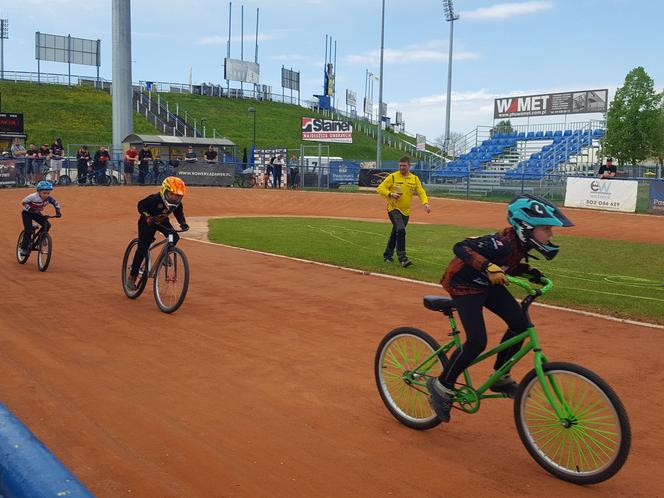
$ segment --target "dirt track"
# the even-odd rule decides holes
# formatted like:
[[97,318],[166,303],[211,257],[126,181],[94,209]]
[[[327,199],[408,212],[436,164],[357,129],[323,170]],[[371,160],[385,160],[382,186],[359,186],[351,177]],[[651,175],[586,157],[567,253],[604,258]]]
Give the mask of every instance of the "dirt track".
[[[540,308],[532,310],[548,358],[580,362],[606,379],[621,396],[631,418],[634,441],[630,458],[617,478],[592,488],[581,488],[553,479],[535,464],[518,440],[509,401],[486,402],[476,416],[455,413],[453,423],[422,434],[399,425],[384,408],[375,389],[372,370],[375,347],[389,329],[410,323],[442,337],[442,320],[419,304],[427,287],[360,275],[188,241],[182,243],[192,266],[190,290],[183,308],[171,317],[158,312],[149,291],[137,301],[126,300],[118,283],[121,258],[126,243],[135,235],[135,201],[149,189],[58,189],[65,217],[54,221],[54,257],[48,272],[40,274],[32,257],[24,267],[17,264],[13,254],[20,223],[18,202],[26,190],[1,190],[0,267],[6,282],[0,326],[0,398],[99,497],[135,496],[146,497],[289,496],[497,496],[518,495],[583,496],[647,496],[664,495],[663,444],[664,336],[660,331]],[[383,202],[366,195],[191,189],[186,204],[187,215],[300,214],[384,218]],[[576,211],[570,214],[578,225],[570,234],[664,243],[663,218]],[[413,220],[484,227],[504,225],[504,211],[496,205],[434,199],[431,217],[415,209]],[[491,344],[497,343],[501,328],[490,318]]]

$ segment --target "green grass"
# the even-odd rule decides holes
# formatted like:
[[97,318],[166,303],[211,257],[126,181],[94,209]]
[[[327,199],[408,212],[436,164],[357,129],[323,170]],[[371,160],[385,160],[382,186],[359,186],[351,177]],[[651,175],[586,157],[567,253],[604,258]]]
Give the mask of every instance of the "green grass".
[[[40,144],[45,143],[52,144],[57,137],[61,137],[66,148],[68,144],[110,144],[112,140],[112,103],[110,94],[92,88],[46,84],[0,82],[0,91],[2,95],[2,112],[15,112],[24,114],[24,124],[28,143]],[[143,117],[134,112],[134,132],[139,133],[157,134],[157,130]]]
[[[237,145],[240,156],[245,146],[249,151],[253,138],[253,115],[246,110],[250,107],[256,108],[256,136],[257,148],[284,147],[290,149],[299,149],[301,143],[308,146],[304,155],[317,156],[317,143],[301,141],[301,117],[306,116],[313,117],[322,115],[299,106],[265,101],[243,100],[172,93],[161,93],[162,103],[168,102],[170,111],[174,112],[178,103],[180,115],[184,117],[184,109],[188,114],[188,119],[193,125],[193,118],[197,119],[199,128],[201,118],[206,118],[206,134],[212,137],[212,129],[233,141]],[[350,159],[376,160],[376,140],[357,130],[353,134],[353,144],[329,144],[329,155]],[[383,147],[383,158],[387,160],[397,160],[406,153],[398,149]],[[322,148],[325,155],[328,143]],[[403,139],[414,140],[404,136]]]
[[[374,272],[404,276],[429,282],[438,282],[446,265],[453,256],[451,249],[454,244],[465,237],[490,233],[497,228],[477,229],[448,225],[409,225],[408,230],[408,254],[415,264],[407,269],[382,262],[382,253],[392,225],[385,223],[324,219],[292,218],[231,218],[210,220],[209,239],[216,242],[345,266]],[[555,261],[532,261],[533,265],[539,268],[554,280],[555,286],[552,292],[541,300],[543,302],[604,313],[608,315],[664,323],[664,252],[661,245],[604,240],[560,235],[555,239],[562,249]]]

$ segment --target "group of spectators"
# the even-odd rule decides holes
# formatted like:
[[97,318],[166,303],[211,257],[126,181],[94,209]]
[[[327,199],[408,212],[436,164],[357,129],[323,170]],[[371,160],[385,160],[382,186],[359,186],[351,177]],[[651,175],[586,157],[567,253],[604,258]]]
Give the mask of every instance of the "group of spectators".
[[[267,189],[271,181],[272,188],[281,188],[282,182],[282,177],[284,166],[286,166],[283,155],[279,153],[279,155],[271,157],[269,162],[266,167],[265,175],[263,179],[263,187]],[[289,170],[289,178],[288,187],[295,189],[299,183],[299,177],[300,179],[297,157],[293,154],[288,164]]]
[[9,152],[8,156],[14,159],[18,175],[22,176],[28,184],[33,185],[40,179],[46,171],[52,170],[52,177],[54,181],[58,180],[64,157],[64,151],[61,139],[57,137],[53,144],[49,145],[45,143],[38,147],[33,143],[30,143],[27,150],[19,138],[15,138]]
[[79,185],[92,184],[93,177],[97,184],[103,184],[102,177],[105,175],[111,160],[107,147],[101,146],[91,158],[89,150],[87,146],[83,145],[76,153],[77,165],[77,181]]
[[[125,183],[130,186],[133,182],[133,177],[136,167],[138,170],[138,184],[145,185],[147,178],[152,183],[158,183],[161,176],[177,176],[179,168],[182,162],[187,163],[195,163],[200,159],[192,146],[188,146],[187,151],[182,155],[176,155],[167,162],[163,161],[158,153],[154,154],[147,144],[144,144],[139,152],[135,146],[130,146],[125,153],[124,160],[124,173]],[[210,145],[203,155],[204,160],[209,164],[213,164],[218,162],[218,154],[214,147]]]

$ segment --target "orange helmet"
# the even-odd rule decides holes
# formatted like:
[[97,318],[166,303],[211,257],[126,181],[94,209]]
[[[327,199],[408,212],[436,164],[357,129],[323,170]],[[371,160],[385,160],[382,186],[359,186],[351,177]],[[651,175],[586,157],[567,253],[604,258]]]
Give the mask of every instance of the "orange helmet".
[[177,177],[171,176],[164,179],[162,183],[161,194],[162,199],[167,206],[172,209],[177,207],[186,193],[186,187],[184,181]]

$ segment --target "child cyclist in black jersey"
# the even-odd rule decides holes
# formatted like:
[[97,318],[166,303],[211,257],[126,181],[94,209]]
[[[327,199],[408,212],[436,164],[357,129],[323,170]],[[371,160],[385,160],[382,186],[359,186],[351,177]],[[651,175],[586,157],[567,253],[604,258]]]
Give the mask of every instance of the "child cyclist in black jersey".
[[[439,378],[431,378],[426,382],[430,393],[429,402],[439,418],[444,422],[450,421],[450,412],[456,380],[487,346],[487,337],[483,314],[484,306],[503,319],[509,327],[501,343],[523,332],[530,326],[528,318],[517,301],[505,287],[508,283],[506,275],[530,275],[532,282],[540,283],[543,275],[540,271],[527,265],[529,251],[535,249],[548,260],[554,259],[560,248],[551,242],[553,226],[568,227],[574,225],[564,214],[546,199],[528,195],[520,195],[508,205],[508,221],[511,226],[491,235],[466,239],[456,244],[453,249],[455,257],[449,264],[441,280],[443,286],[453,298],[466,335],[466,342],[453,353],[447,366]],[[518,386],[508,373],[494,383],[490,390],[514,396]],[[494,368],[498,369],[522,347],[521,342],[499,353]],[[527,263],[520,263],[525,258]]]
[[[144,259],[157,231],[167,235],[169,229],[173,229],[169,219],[170,213],[174,214],[182,230],[189,230],[183,211],[182,200],[186,192],[186,185],[180,178],[171,176],[162,181],[161,192],[150,195],[139,201],[137,206],[140,216],[138,223],[138,233],[139,243],[133,261],[129,279],[127,283],[129,289],[135,291],[137,287],[136,281],[141,263]],[[175,245],[179,239],[178,233],[173,233]]]

